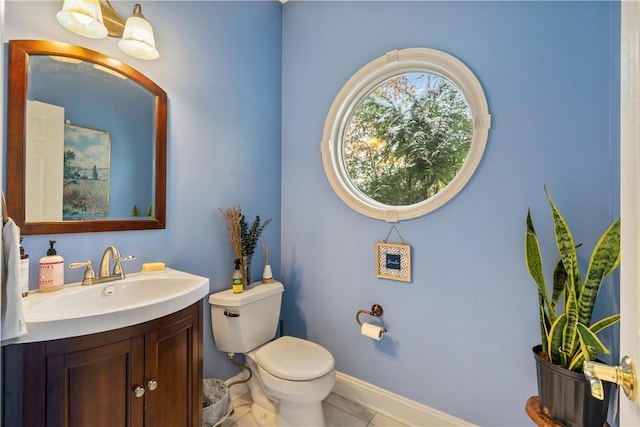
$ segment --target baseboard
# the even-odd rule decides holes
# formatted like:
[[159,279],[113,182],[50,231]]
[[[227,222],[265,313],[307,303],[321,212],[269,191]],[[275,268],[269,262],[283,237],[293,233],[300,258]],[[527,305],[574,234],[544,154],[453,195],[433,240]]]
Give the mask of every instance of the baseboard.
[[463,426],[475,426],[468,422],[393,393],[340,372],[336,372],[336,382],[333,393],[393,418],[407,425],[422,426],[456,427]]
[[[456,427],[466,426],[472,427],[474,424],[421,404],[350,376],[341,372],[336,372],[336,383],[332,392],[347,399],[388,416],[408,425],[421,426]],[[230,388],[230,397],[234,399],[249,392],[247,384],[243,383]],[[247,373],[241,373],[228,379],[226,384],[247,378]]]

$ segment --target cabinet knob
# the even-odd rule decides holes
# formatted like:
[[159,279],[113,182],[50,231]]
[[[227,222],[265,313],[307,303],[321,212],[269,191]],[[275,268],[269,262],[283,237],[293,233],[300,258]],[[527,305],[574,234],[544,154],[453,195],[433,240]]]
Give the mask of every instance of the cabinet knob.
[[152,379],[153,380],[148,381],[147,386],[150,391],[152,391],[156,389],[158,385],[157,381]]
[[144,388],[140,386],[138,386],[134,389],[134,393],[137,398],[139,398],[143,396],[145,392]]

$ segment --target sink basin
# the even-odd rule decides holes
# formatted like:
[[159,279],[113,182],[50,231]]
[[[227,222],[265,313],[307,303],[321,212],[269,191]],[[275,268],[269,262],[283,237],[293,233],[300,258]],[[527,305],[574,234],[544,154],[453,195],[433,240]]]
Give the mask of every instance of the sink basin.
[[163,271],[128,274],[126,279],[82,287],[79,283],[65,285],[63,289],[53,292],[44,292],[32,291],[23,301],[23,306],[28,334],[10,342],[31,342],[65,338],[116,329],[144,322],[173,313],[194,303],[209,293],[209,279],[172,269],[167,268]]

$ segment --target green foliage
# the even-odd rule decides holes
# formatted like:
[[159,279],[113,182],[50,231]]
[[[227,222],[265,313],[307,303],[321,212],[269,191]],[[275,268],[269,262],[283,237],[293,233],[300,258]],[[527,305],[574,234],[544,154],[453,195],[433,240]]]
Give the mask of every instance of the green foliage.
[[243,213],[240,218],[240,226],[242,245],[242,256],[251,259],[255,251],[259,237],[267,225],[271,222],[270,218],[261,223],[258,215],[249,227],[245,219],[245,215]]
[[[596,298],[601,284],[620,264],[620,218],[616,219],[602,235],[593,250],[589,262],[586,277],[583,283],[578,263],[577,249],[581,246],[575,244],[568,225],[559,211],[545,188],[546,195],[551,207],[556,244],[561,258],[555,265],[552,281],[553,291],[550,299],[543,272],[543,263],[538,240],[529,209],[527,213],[525,247],[527,268],[538,288],[539,313],[542,347],[542,351],[547,354],[552,363],[574,371],[581,371],[584,360],[592,360],[601,354],[609,354],[609,351],[599,339],[596,334],[619,321],[620,314],[610,316],[591,324],[591,320]],[[559,305],[561,296],[565,304]]]
[[470,110],[460,91],[448,81],[436,75],[425,73],[402,74],[387,80],[375,88],[355,111],[346,129],[343,143],[345,166],[350,178],[359,190],[373,199],[389,205],[411,205],[422,201],[438,193],[454,178],[462,166],[469,150],[473,134],[473,125]]

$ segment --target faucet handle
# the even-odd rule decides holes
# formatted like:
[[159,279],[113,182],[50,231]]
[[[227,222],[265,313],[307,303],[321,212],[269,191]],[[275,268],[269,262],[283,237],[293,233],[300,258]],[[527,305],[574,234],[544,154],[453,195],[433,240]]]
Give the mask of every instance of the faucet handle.
[[70,269],[74,269],[86,266],[86,268],[82,282],[82,286],[91,285],[95,276],[95,272],[92,267],[93,261],[89,260],[85,262],[70,263],[69,266]]
[[121,257],[118,255],[114,260],[114,265],[112,274],[115,275],[120,275],[124,278],[124,275],[121,264],[122,261],[129,261],[134,260],[137,258],[136,257],[132,255],[125,257]]

